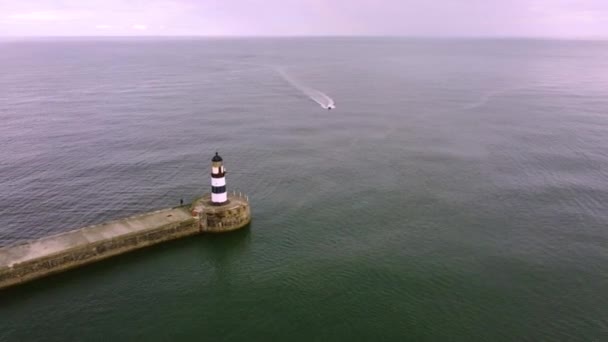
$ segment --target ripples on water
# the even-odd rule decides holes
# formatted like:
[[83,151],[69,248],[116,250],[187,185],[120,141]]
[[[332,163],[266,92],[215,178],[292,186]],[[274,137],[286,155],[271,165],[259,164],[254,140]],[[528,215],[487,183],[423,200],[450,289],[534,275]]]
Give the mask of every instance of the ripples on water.
[[[249,193],[255,217],[251,230],[229,237],[187,240],[147,250],[28,285],[2,298],[0,337],[8,340],[70,336],[77,328],[82,337],[103,334],[125,338],[207,336],[210,340],[255,339],[373,339],[600,340],[608,325],[608,303],[605,294],[608,263],[608,182],[606,77],[601,72],[608,69],[608,44],[600,42],[504,41],[437,41],[385,39],[177,40],[130,40],[9,42],[0,45],[0,223],[0,246],[179,203],[180,197],[189,200],[208,189],[209,158],[219,149],[227,163],[229,188]],[[341,105],[333,112],[323,110],[285,82],[270,66],[286,67],[303,83],[328,92]]]

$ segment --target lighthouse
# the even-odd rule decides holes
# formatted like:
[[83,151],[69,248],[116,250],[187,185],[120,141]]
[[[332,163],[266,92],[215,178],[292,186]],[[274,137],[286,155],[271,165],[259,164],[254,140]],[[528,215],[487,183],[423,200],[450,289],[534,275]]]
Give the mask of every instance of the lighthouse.
[[222,157],[216,152],[212,159],[211,178],[211,193],[206,193],[201,197],[194,200],[191,206],[191,214],[198,224],[199,229],[203,233],[219,233],[233,231],[248,226],[251,220],[251,211],[249,201],[249,197],[239,192],[228,193],[226,187],[225,174],[225,170]]
[[213,204],[218,205],[225,204],[228,200],[227,195],[225,175],[225,170],[223,164],[223,160],[216,151],[214,158],[213,156],[212,161],[211,184],[211,200]]

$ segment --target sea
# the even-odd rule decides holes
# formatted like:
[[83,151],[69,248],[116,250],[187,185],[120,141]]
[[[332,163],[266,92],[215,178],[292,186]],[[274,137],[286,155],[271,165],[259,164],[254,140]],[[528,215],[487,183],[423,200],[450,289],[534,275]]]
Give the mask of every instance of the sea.
[[220,38],[125,38],[5,39],[0,42],[0,246],[12,245],[89,225],[188,202],[210,190],[210,161],[217,150],[226,163],[228,190],[248,194],[254,219],[248,229],[225,235],[198,236],[151,247],[0,292],[0,341],[166,341],[189,340],[216,341],[607,341],[608,332],[608,42],[528,39],[435,39],[384,37]]

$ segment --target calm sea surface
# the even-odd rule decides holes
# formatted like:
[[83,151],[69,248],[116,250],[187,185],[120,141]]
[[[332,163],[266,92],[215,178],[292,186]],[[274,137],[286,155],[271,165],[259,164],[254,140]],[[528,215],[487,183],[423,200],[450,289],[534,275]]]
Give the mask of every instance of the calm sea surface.
[[[160,245],[0,292],[0,341],[180,340],[235,341],[477,340],[494,341],[606,341],[608,335],[608,42],[512,40],[303,39],[130,39],[0,41],[0,245],[8,245],[112,219],[187,202],[209,189],[209,162],[216,149],[225,158],[228,188],[250,195],[254,219],[250,229],[225,236],[201,236]],[[307,96],[304,88],[327,94],[338,108],[328,112]]]

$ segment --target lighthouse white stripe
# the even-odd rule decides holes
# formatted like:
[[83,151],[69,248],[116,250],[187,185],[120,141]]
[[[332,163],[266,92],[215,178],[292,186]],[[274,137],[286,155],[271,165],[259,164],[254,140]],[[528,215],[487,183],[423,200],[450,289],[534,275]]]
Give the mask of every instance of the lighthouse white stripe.
[[223,203],[227,201],[227,193],[224,193],[218,194],[213,193],[211,194],[212,202],[217,203]]
[[211,178],[211,185],[217,187],[221,186],[225,186],[226,184],[225,176],[220,178]]

